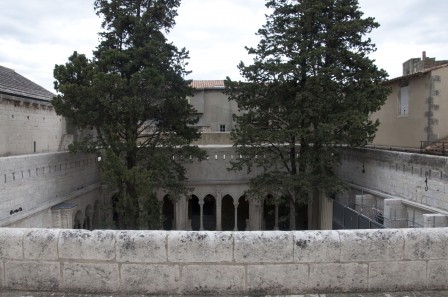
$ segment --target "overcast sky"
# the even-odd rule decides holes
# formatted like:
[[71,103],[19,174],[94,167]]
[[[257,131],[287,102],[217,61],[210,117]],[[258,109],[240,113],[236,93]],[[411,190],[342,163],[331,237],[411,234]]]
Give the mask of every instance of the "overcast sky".
[[[55,64],[64,64],[75,50],[90,57],[98,42],[97,32],[101,30],[99,17],[94,13],[92,0],[0,0],[0,65],[10,68],[53,92],[53,70]],[[267,11],[264,6],[265,0],[183,0],[176,21],[177,25],[168,37],[177,47],[186,47],[190,52],[189,70],[194,72],[187,78],[196,79],[224,79],[227,75],[234,79],[240,79],[236,65],[242,60],[246,62],[252,61],[243,47],[254,46],[259,42],[255,32],[264,24]],[[371,57],[376,60],[378,66],[385,69],[391,77],[401,76],[402,62],[412,57],[421,57],[422,51],[427,50],[427,56],[448,60],[448,0],[360,0],[361,10],[368,16],[374,17],[382,25],[370,35],[379,50]]]

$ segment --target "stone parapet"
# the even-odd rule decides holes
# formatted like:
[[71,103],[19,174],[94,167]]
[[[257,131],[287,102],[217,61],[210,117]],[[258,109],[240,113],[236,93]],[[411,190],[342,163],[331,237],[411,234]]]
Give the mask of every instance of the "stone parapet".
[[2,228],[0,232],[0,290],[42,290],[68,292],[130,294],[193,294],[198,295],[221,294],[290,294],[348,292],[369,292],[416,290],[448,290],[448,253],[446,247],[448,228],[434,228],[422,230],[387,229],[379,230],[309,231],[212,232],[162,231],[61,230],[55,229],[16,229]]

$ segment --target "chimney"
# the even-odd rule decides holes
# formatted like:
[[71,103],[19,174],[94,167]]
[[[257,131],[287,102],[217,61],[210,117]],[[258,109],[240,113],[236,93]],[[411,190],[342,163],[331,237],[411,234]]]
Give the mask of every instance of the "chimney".
[[423,51],[422,54],[422,61],[424,62],[426,59],[426,51]]

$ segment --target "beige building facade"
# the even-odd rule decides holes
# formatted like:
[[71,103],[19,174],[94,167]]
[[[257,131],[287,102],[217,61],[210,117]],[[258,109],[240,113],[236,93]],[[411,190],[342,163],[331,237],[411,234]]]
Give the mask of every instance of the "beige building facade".
[[[408,74],[395,78],[391,79],[385,83],[391,90],[391,92],[382,108],[378,111],[372,114],[372,119],[380,121],[380,125],[373,141],[371,145],[382,147],[408,148],[419,149],[426,146],[432,142],[448,137],[448,83],[448,61],[435,61],[424,54],[422,59],[411,59],[403,64],[403,72]],[[431,60],[424,63],[425,59]]]

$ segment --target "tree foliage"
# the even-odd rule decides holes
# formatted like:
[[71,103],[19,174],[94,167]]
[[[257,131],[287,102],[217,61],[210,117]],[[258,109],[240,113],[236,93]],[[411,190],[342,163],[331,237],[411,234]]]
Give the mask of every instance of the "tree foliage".
[[[379,109],[389,92],[381,83],[386,79],[388,73],[378,68],[368,56],[376,47],[366,35],[379,25],[371,18],[364,18],[356,0],[270,0],[265,4],[272,12],[267,18],[266,24],[257,32],[261,39],[257,47],[246,49],[254,58],[253,64],[247,66],[241,62],[238,67],[246,82],[226,80],[226,91],[231,99],[238,103],[241,114],[236,117],[237,127],[232,133],[236,148],[244,157],[233,163],[233,169],[238,170],[246,168],[250,171],[254,167],[263,168],[262,173],[251,181],[251,195],[265,198],[267,193],[274,194],[275,199],[294,205],[308,202],[309,194],[313,193],[311,201],[317,204],[319,191],[328,194],[338,191],[343,185],[334,172],[334,166],[340,161],[336,145],[362,146],[373,139],[378,123],[369,120],[369,114]],[[311,228],[317,228],[317,221],[313,221]],[[319,208],[314,204],[314,211]]]
[[198,120],[193,116],[194,111],[185,98],[192,93],[192,89],[184,78],[189,73],[185,70],[188,53],[185,49],[179,49],[167,41],[165,35],[175,24],[176,10],[180,4],[180,0],[96,0],[94,6],[97,13],[103,19],[102,24],[104,31],[100,33],[100,42],[90,61],[85,55],[74,52],[65,65],[56,65],[54,71],[55,85],[58,95],[52,100],[56,110],[84,132],[71,149],[78,151],[103,153],[101,167],[105,178],[117,191],[115,205],[119,215],[119,228],[159,228],[159,206],[155,196],[157,190],[164,190],[175,196],[185,192],[185,171],[182,165],[182,160],[189,160],[191,156],[200,158],[204,155],[197,147],[188,145],[200,136],[198,132],[192,125]]

